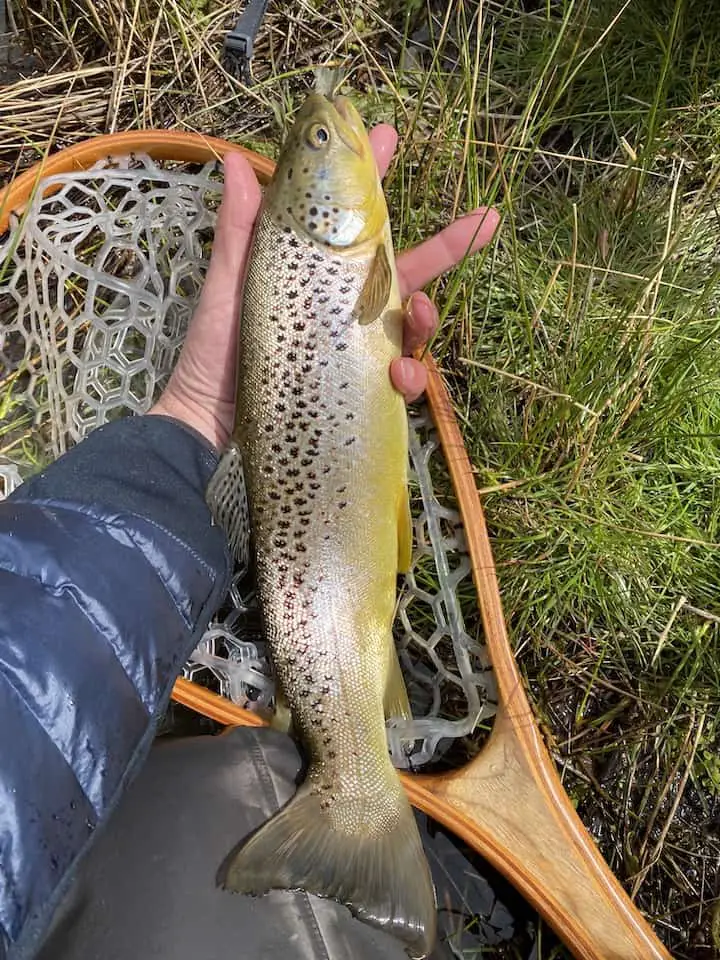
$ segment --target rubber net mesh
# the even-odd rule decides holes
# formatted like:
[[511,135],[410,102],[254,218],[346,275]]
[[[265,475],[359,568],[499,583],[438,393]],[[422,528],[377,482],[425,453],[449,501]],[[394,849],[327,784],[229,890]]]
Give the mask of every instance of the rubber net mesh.
[[[52,176],[43,180],[22,215],[12,216],[10,230],[0,244],[0,496],[8,495],[21,481],[83,439],[91,430],[117,417],[145,413],[162,390],[175,363],[207,270],[214,223],[223,185],[217,165],[160,164],[143,155],[108,158],[87,171]],[[389,749],[396,766],[417,768],[437,760],[480,728],[494,712],[496,699],[492,672],[482,641],[462,524],[453,502],[436,496],[435,488],[448,489],[441,452],[427,407],[415,405],[410,414],[412,504],[416,536],[412,570],[401,583],[394,631],[414,713],[413,720],[388,724]],[[273,676],[261,634],[252,570],[236,569],[229,593],[184,669],[185,676],[252,710],[273,709]]]

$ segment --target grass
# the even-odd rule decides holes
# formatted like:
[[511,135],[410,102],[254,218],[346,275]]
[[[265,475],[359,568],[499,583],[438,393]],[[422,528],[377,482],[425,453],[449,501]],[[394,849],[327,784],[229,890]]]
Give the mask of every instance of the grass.
[[[677,958],[709,958],[716,954],[719,837],[720,571],[720,470],[719,227],[715,198],[720,171],[720,24],[698,0],[419,2],[298,3],[272,6],[256,48],[255,85],[246,89],[219,62],[223,33],[233,21],[236,4],[206,0],[131,0],[123,5],[85,0],[41,0],[30,8],[12,7],[26,40],[43,50],[41,81],[19,81],[0,90],[0,174],[37,160],[53,137],[53,149],[102,131],[140,126],[177,126],[227,137],[272,155],[317,66],[343,64],[349,90],[369,121],[390,120],[402,137],[386,182],[398,247],[414,243],[464,209],[492,201],[504,215],[497,243],[432,286],[443,321],[433,346],[452,388],[488,517],[512,641],[546,737],[570,795],[615,872]],[[544,934],[541,957],[563,955]]]

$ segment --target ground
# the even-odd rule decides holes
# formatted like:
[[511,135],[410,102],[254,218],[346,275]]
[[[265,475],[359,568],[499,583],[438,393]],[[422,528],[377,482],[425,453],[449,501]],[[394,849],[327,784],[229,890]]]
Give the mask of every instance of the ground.
[[[487,251],[431,287],[443,319],[432,348],[450,383],[487,515],[512,642],[545,736],[566,788],[615,873],[677,958],[715,957],[720,827],[718,738],[720,582],[720,443],[719,261],[716,185],[720,176],[720,23],[699,0],[424,2],[417,0],[272,3],[258,39],[251,87],[238,82],[222,65],[222,40],[237,15],[237,4],[207,0],[43,0],[11,5],[20,45],[0,93],[0,175],[6,180],[44,154],[94,134],[140,126],[177,127],[222,136],[274,155],[290,118],[319,66],[343,69],[344,85],[369,121],[393,121],[402,139],[387,181],[396,244],[402,248],[479,203],[494,203],[504,216],[498,238]],[[547,958],[564,954],[546,938],[537,955]]]

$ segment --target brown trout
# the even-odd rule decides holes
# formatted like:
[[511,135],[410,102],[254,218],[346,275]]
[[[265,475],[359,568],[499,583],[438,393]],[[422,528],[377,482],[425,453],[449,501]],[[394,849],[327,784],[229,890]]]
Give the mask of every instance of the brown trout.
[[227,480],[242,459],[247,489],[261,613],[277,682],[309,761],[307,776],[292,801],[247,841],[231,861],[224,883],[227,889],[258,894],[273,888],[300,889],[341,901],[359,917],[401,938],[414,958],[428,955],[435,937],[436,898],[414,816],[387,751],[385,717],[409,715],[409,705],[392,636],[397,574],[406,570],[411,560],[412,532],[407,489],[408,437],[404,399],[390,383],[389,363],[402,352],[402,312],[387,209],[371,146],[360,116],[348,100],[311,94],[299,112],[263,198],[244,290],[238,368],[236,430],[207,496],[234,549],[242,551],[242,498]]

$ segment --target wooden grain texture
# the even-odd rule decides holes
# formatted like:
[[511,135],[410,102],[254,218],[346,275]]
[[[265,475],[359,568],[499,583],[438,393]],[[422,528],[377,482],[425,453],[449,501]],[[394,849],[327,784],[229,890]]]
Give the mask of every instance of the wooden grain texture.
[[[670,956],[613,875],[569,801],[541,737],[510,648],[487,529],[472,470],[443,380],[431,356],[425,356],[429,379],[427,396],[461,511],[488,649],[497,677],[500,707],[490,738],[478,756],[466,766],[449,774],[429,776],[400,774],[412,803],[456,834],[504,874],[549,923],[578,960],[669,960]],[[98,137],[47,158],[0,191],[0,230],[7,230],[10,212],[22,212],[42,176],[86,168],[102,157],[143,151],[156,159],[204,162],[236,150],[247,156],[262,184],[268,181],[274,168],[272,161],[221,140],[188,133],[149,130]],[[173,692],[173,699],[225,725],[265,725],[259,717],[195,684],[179,678]]]
[[[144,153],[156,160],[203,163],[222,158],[229,152],[242,153],[249,161],[260,181],[264,183],[268,181],[274,169],[273,161],[245,148],[214,137],[180,131],[154,130],[150,129],[98,136],[53,154],[48,155],[9,183],[0,193],[0,233],[7,231],[11,214],[21,216],[42,179],[62,173],[85,170],[98,161],[111,156],[121,156],[133,153]],[[59,184],[44,191],[48,196],[60,189]]]

